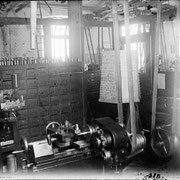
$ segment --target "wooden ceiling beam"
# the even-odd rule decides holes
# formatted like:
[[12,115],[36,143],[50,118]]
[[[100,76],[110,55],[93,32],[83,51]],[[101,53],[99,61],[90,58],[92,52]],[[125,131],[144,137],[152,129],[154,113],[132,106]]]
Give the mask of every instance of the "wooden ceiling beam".
[[[67,9],[68,7],[66,3],[62,4],[64,3],[55,3],[57,4],[50,2],[47,1],[48,5],[52,8],[56,7],[57,8]],[[100,6],[95,7],[89,6],[82,6],[82,10],[93,11],[99,11],[103,9],[103,7],[98,7]],[[46,4],[47,3],[45,3],[42,1],[41,0],[39,4],[42,8],[46,8],[47,7],[48,8]]]
[[13,1],[9,3],[5,9],[4,12],[8,12],[12,10],[18,5],[22,3],[21,1]]
[[27,1],[25,1],[23,4],[19,5],[19,7],[15,10],[16,14],[18,12],[29,5],[30,5],[30,1],[25,2]]
[[[27,25],[29,24],[30,26],[30,18],[26,18],[10,17],[0,17],[0,26],[7,25]],[[37,20],[37,24],[49,23],[60,24],[68,24],[68,19],[49,19],[51,18],[42,19],[38,18]]]
[[[17,25],[30,24],[30,20],[29,18],[11,17],[0,17],[0,26],[7,25]],[[112,22],[110,21],[106,21],[88,20],[84,19],[83,22],[85,26],[109,27],[111,26],[112,28]],[[58,24],[68,24],[68,19],[53,19],[49,18],[43,19],[38,18],[37,20],[37,24],[42,24],[45,22],[53,23]],[[130,22],[131,24],[134,23],[149,21],[149,22],[154,19],[155,21],[156,19],[156,15],[151,15],[147,16],[142,16],[136,17],[132,19],[130,19]],[[161,17],[161,21],[169,20],[170,15],[173,14],[175,17],[176,15],[176,9],[173,9],[173,10],[163,13],[162,13]],[[124,24],[124,20],[120,21],[119,20],[119,24],[120,22],[122,26]]]

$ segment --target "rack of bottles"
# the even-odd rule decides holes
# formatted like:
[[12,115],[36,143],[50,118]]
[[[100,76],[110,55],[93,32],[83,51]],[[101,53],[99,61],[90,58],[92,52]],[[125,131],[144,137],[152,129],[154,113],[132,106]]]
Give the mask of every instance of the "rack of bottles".
[[[39,59],[32,57],[1,57],[0,60],[0,66],[11,66],[18,65],[33,64],[40,64],[53,63],[57,63],[64,62],[60,59],[53,59],[41,58],[37,58]],[[78,62],[80,61],[79,58],[70,58],[72,59],[68,59],[67,62]]]

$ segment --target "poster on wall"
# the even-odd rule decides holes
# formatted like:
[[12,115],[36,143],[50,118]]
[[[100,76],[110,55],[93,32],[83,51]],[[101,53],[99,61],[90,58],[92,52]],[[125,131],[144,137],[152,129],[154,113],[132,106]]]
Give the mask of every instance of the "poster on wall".
[[[100,91],[100,95],[99,102],[113,103],[117,103],[116,83],[115,82],[115,52],[110,50],[106,51],[101,52],[101,60],[102,58],[101,67],[101,74]],[[120,54],[121,71],[122,95],[122,102],[124,103],[128,103],[129,101],[128,81],[128,77],[127,66],[126,51],[122,50],[121,49]],[[139,81],[138,68],[138,64],[137,55],[135,51],[131,51],[132,67],[133,78],[134,98],[134,102],[139,102],[140,100],[140,92]]]

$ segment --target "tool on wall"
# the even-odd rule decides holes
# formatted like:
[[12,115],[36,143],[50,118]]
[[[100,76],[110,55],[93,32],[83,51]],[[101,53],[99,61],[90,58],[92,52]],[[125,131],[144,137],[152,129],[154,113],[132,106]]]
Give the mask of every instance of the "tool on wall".
[[90,28],[88,27],[84,27],[84,30],[86,38],[87,45],[89,53],[91,64],[96,64],[96,60],[94,50],[93,44],[91,36]]

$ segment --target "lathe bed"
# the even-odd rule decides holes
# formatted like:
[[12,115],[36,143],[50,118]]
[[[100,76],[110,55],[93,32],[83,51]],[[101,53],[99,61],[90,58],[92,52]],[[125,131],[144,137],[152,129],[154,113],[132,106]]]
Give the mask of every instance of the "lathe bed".
[[45,157],[41,157],[36,159],[36,166],[33,167],[33,172],[39,171],[52,168],[57,166],[61,166],[66,164],[75,162],[90,158],[97,156],[97,153],[96,153],[89,149],[84,150],[70,149],[68,150],[63,151],[65,152],[59,152],[49,156]]

